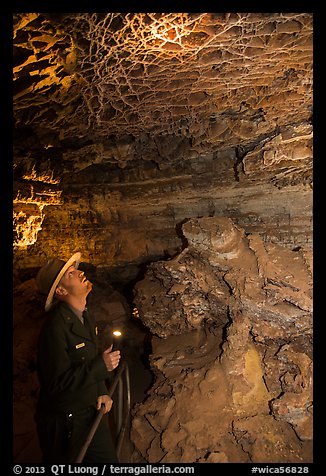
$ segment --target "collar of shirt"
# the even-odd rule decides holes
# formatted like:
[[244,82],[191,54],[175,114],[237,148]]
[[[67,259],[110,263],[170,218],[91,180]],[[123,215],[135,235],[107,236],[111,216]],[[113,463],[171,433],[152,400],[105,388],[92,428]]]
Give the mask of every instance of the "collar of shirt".
[[84,310],[80,310],[73,307],[74,306],[69,306],[71,309],[81,322],[83,325],[84,323],[84,318],[83,314],[84,314],[86,310],[87,312],[87,308],[86,306]]

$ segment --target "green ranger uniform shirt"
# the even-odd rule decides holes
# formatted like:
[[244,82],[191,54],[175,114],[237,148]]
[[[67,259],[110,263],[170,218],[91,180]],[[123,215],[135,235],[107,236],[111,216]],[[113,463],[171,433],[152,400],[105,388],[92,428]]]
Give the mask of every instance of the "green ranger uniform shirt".
[[105,380],[109,378],[110,374],[99,351],[96,323],[88,312],[84,317],[84,325],[78,318],[71,308],[65,302],[61,302],[50,311],[39,339],[38,362],[39,377],[41,386],[39,400],[39,411],[44,411],[50,413],[73,413],[92,405],[96,405],[98,396],[108,393]]

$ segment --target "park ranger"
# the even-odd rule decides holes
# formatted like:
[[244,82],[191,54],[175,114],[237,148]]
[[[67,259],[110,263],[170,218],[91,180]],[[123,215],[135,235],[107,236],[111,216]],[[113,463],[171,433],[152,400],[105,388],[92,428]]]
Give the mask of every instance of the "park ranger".
[[[39,440],[45,463],[57,463],[74,462],[98,410],[104,405],[104,413],[110,412],[112,401],[108,394],[106,382],[110,377],[110,373],[119,365],[120,351],[112,351],[112,346],[103,352],[99,352],[97,329],[94,319],[88,311],[86,298],[92,289],[92,284],[78,267],[82,253],[77,252],[66,262],[57,258],[50,259],[39,271],[36,278],[38,289],[41,293],[47,296],[45,304],[46,317],[45,324],[40,335],[38,349],[38,370],[40,389],[36,417]],[[102,419],[84,457],[84,463],[97,463],[118,462],[107,418]]]

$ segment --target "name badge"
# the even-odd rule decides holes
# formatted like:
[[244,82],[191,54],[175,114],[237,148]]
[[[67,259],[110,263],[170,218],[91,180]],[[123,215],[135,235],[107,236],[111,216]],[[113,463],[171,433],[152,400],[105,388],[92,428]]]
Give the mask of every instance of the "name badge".
[[83,342],[81,343],[76,345],[75,348],[78,349],[85,346],[85,343]]

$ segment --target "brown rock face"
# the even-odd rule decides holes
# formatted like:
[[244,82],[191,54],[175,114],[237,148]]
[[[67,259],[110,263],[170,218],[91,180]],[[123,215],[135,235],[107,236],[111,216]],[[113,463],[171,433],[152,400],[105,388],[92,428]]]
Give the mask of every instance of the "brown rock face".
[[156,380],[147,400],[134,411],[132,436],[138,450],[149,462],[194,462],[199,461],[258,462],[311,462],[312,418],[312,282],[309,255],[264,243],[258,235],[247,235],[228,218],[212,218],[190,219],[182,228],[189,245],[181,254],[165,262],[156,262],[149,267],[144,279],[135,286],[135,299],[142,319],[154,334],[151,364],[156,376]]

